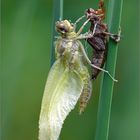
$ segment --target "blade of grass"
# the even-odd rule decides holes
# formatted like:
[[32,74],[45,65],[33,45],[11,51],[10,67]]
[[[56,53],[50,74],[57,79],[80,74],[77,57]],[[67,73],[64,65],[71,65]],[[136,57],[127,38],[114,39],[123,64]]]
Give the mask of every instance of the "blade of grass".
[[52,45],[51,49],[52,47],[51,52],[51,65],[52,65],[55,59],[55,53],[54,49],[55,51],[54,46],[55,36],[57,35],[55,29],[55,22],[62,19],[63,17],[63,0],[54,0],[53,3],[53,7],[54,5],[53,10],[53,16],[52,31]]
[[[108,140],[109,128],[110,116],[112,99],[114,82],[110,79],[107,74],[104,74],[103,77],[100,93],[98,110],[97,123],[95,140]],[[109,0],[108,8],[107,19],[108,28],[111,33],[117,33],[119,29],[121,19],[121,15],[122,11],[123,0]],[[110,39],[108,46],[108,53],[107,60],[105,68],[107,70],[114,76],[115,75],[115,71],[117,56],[118,44],[111,40]]]
[[55,26],[55,22],[59,20],[62,20],[63,16],[63,0],[54,0],[53,3],[53,7],[54,5],[53,10],[53,16],[52,31],[52,38],[51,45],[52,43],[51,48],[51,67],[54,62],[55,60],[55,46],[54,45],[55,37],[57,34],[56,33]]

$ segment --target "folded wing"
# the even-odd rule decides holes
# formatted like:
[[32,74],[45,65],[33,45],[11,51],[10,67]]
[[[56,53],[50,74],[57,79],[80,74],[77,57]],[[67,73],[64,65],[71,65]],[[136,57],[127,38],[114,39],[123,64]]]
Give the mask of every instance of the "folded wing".
[[40,116],[39,125],[39,140],[57,140],[60,134],[63,123],[66,117],[69,113],[75,106],[81,94],[83,87],[83,83],[81,78],[79,74],[75,71],[71,71],[67,68],[66,68],[58,61],[56,61],[52,68],[50,72],[47,80],[43,98],[42,103]]

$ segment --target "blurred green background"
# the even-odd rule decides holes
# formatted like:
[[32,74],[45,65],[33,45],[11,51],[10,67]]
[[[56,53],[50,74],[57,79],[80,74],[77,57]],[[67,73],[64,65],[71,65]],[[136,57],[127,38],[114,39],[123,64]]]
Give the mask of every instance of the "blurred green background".
[[[52,28],[52,18],[53,4],[52,0],[2,0],[1,7],[1,27],[2,35],[1,39],[2,43],[1,51],[1,91],[0,89],[1,95],[0,99],[1,109],[1,140],[37,140],[38,134],[38,123],[41,101],[48,72],[50,68]],[[116,76],[119,82],[115,84],[111,116],[109,140],[140,140],[140,124],[139,91],[139,52],[140,54],[139,45],[139,14],[139,0],[128,0],[124,2],[122,20],[122,25],[121,23],[123,37],[119,47],[117,65]],[[93,83],[93,94],[88,106],[84,114],[80,116],[78,114],[78,108],[71,112],[69,116],[66,120],[59,140],[94,140],[98,102],[98,98],[100,85],[100,78],[98,78],[96,82]],[[97,0],[88,0],[84,1],[78,0],[64,0],[64,18],[69,19],[74,22],[77,18],[81,16],[85,10],[90,7],[97,8]]]

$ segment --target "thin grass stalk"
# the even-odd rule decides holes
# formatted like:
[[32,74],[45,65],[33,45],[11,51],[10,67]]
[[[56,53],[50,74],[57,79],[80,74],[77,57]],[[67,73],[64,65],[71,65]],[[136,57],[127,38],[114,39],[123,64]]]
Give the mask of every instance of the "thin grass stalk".
[[[113,93],[113,89],[114,83],[107,74],[103,74],[103,78],[100,91],[99,104],[98,108],[97,123],[96,131],[95,140],[108,140],[109,130],[110,117],[111,109],[112,97]],[[123,0],[109,0],[108,7],[107,20],[108,28],[111,33],[118,33],[120,25],[121,17],[122,10]],[[114,77],[115,73],[116,64],[117,56],[118,44],[113,41],[110,38],[108,46],[108,52],[107,61],[105,67],[106,71],[107,69]],[[115,83],[118,84],[120,83]]]
[[53,16],[52,31],[52,41],[51,45],[52,43],[51,48],[51,66],[54,62],[55,58],[55,51],[54,46],[55,36],[57,36],[55,29],[55,22],[62,19],[63,17],[63,0],[53,0]]
[[55,22],[62,19],[63,17],[63,0],[54,0],[53,3],[53,16],[52,31],[52,36],[51,45],[52,43],[51,48],[51,66],[52,66],[55,60],[55,48],[54,44],[55,40],[55,36],[57,36],[57,34],[55,28]]

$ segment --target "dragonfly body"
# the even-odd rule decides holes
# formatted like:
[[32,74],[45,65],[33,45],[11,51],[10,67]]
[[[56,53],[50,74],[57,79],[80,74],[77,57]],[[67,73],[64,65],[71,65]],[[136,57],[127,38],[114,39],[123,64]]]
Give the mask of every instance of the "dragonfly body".
[[80,115],[84,110],[86,106],[88,101],[89,101],[91,95],[92,87],[90,79],[90,75],[89,75],[87,67],[84,65],[86,65],[86,61],[84,59],[83,54],[80,48],[81,44],[82,45],[80,41],[71,39],[59,39],[56,46],[57,48],[57,52],[61,52],[57,55],[59,55],[62,62],[64,63],[65,67],[70,67],[68,68],[72,71],[77,71],[80,75],[84,84],[83,89],[79,100],[80,112],[79,111]]
[[56,40],[55,45],[56,60],[53,65],[49,73],[45,88],[44,94],[43,97],[41,110],[39,124],[39,140],[57,140],[61,131],[62,126],[64,121],[66,117],[69,113],[75,106],[79,99],[80,99],[80,114],[84,109],[89,99],[91,94],[91,85],[90,76],[87,67],[86,68],[87,61],[84,50],[83,46],[79,40],[79,34],[77,34],[74,30],[73,26],[66,20],[62,21],[60,21],[56,23],[56,30],[60,33],[60,37]]

